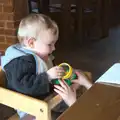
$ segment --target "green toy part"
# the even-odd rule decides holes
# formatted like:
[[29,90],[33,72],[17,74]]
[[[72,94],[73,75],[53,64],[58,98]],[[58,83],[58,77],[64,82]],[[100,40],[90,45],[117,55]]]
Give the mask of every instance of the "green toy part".
[[[77,79],[77,75],[73,72],[72,68],[69,64],[65,63],[62,63],[59,65],[61,68],[62,66],[65,72],[65,74],[62,79],[70,86],[72,83],[71,81],[75,79]],[[59,79],[54,79],[56,80],[52,80],[52,83],[58,85],[60,84],[58,80]]]
[[[70,79],[65,79],[65,81],[69,86],[73,83],[70,81],[77,79],[77,75],[75,74],[73,74]],[[54,79],[56,80],[52,80],[52,83],[56,85],[59,85],[60,84],[58,80],[59,79]]]

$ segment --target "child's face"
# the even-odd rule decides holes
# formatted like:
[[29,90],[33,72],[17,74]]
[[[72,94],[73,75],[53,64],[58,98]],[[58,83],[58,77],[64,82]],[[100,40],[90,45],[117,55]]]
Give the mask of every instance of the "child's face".
[[35,41],[34,42],[34,51],[38,53],[36,54],[38,54],[44,57],[45,56],[46,56],[52,53],[55,49],[55,44],[58,38],[58,35],[54,35],[51,30],[47,30],[43,32],[41,36],[40,34],[40,37]]

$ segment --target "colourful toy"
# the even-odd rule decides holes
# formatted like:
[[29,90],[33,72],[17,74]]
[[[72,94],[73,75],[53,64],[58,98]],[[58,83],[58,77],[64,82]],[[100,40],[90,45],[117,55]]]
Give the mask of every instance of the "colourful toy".
[[[71,80],[73,80],[77,78],[77,76],[74,72],[74,71],[71,66],[67,63],[62,63],[58,66],[63,67],[64,71],[65,69],[65,74],[62,78],[62,80],[65,80],[68,85],[71,85],[72,84]],[[52,81],[54,85],[55,84],[59,84],[59,83],[58,79],[56,79]]]

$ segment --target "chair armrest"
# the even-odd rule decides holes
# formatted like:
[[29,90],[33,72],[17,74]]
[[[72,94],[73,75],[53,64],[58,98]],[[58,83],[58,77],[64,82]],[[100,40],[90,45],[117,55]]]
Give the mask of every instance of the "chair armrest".
[[48,120],[49,114],[49,109],[48,104],[44,101],[40,100],[24,95],[10,90],[0,87],[0,103],[13,108],[16,109],[18,109],[32,115],[36,116],[36,120],[41,120],[39,119]]
[[59,104],[62,100],[62,97],[61,99],[60,95],[57,94],[57,95],[53,93],[54,94],[52,94],[45,99],[46,100],[43,100],[47,102],[50,109],[52,109]]

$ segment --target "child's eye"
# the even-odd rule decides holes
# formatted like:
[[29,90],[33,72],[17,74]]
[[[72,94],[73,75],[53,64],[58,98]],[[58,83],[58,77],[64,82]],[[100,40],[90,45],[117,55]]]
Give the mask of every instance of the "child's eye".
[[48,46],[52,46],[52,44],[48,44]]

